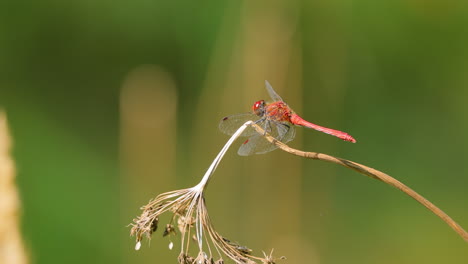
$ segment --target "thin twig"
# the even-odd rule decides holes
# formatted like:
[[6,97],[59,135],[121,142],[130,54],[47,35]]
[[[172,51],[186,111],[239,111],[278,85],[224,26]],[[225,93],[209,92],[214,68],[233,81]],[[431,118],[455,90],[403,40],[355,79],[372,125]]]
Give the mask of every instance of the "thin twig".
[[337,164],[349,168],[358,172],[359,173],[381,181],[400,190],[423,205],[439,217],[461,236],[468,243],[468,233],[457,223],[453,219],[440,209],[422,196],[401,182],[385,173],[361,164],[348,160],[316,152],[307,152],[295,149],[292,148],[274,138],[268,134],[259,126],[255,124],[252,124],[255,130],[266,138],[270,142],[274,144],[279,148],[284,151],[294,155],[306,158],[325,161]]

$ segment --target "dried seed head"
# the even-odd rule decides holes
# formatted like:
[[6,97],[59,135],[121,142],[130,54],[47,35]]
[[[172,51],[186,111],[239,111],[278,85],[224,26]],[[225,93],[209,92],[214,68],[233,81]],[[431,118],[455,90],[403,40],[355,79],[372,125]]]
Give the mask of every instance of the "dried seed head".
[[245,255],[253,253],[252,252],[252,250],[244,246],[240,246],[240,245],[235,248],[241,252],[241,253],[245,254]]
[[[238,264],[254,264],[258,261],[267,264],[275,264],[274,258],[265,254],[265,258],[253,256],[250,248],[243,246],[224,238],[215,230],[207,211],[204,196],[204,191],[211,176],[231,144],[244,130],[251,123],[253,122],[249,121],[242,126],[233,136],[223,148],[211,165],[199,184],[191,188],[173,191],[162,194],[158,196],[147,205],[141,208],[143,211],[141,215],[133,220],[131,232],[131,236],[136,236],[136,249],[138,250],[141,246],[141,241],[144,235],[150,240],[152,234],[158,229],[159,216],[168,211],[173,213],[170,223],[165,226],[163,236],[167,236],[172,234],[177,235],[173,225],[173,221],[176,217],[178,227],[181,232],[181,252],[178,257],[179,264],[225,264],[221,256],[223,254],[231,259]],[[196,258],[190,256],[189,252],[195,248],[199,251]],[[219,259],[214,261],[212,253],[219,253]],[[170,241],[169,248],[173,248],[173,243]],[[190,241],[193,235],[195,241]],[[209,252],[209,256],[204,252]]]
[[236,250],[245,255],[249,255],[254,251],[249,248],[238,244],[238,243],[230,241],[229,239],[222,237],[223,241],[225,242],[229,245],[235,248]]
[[[142,208],[143,210],[142,214],[133,221],[131,234],[136,236],[137,242],[135,248],[136,250],[140,249],[143,235],[150,239],[152,234],[157,230],[160,215],[165,212],[170,211],[174,213],[172,219],[177,218],[177,224],[182,236],[181,243],[181,253],[178,258],[179,264],[224,264],[224,260],[221,257],[215,261],[211,252],[217,252],[222,253],[227,256],[238,264],[254,264],[258,261],[267,264],[275,264],[275,259],[270,255],[263,258],[253,256],[251,249],[238,243],[223,237],[215,230],[209,217],[204,198],[203,197],[203,189],[197,186],[192,188],[165,193],[159,196],[148,205]],[[171,223],[165,225],[163,236],[174,235],[178,234],[177,233],[171,219]],[[199,251],[196,258],[189,256],[188,253],[194,244]],[[170,242],[169,249],[172,249],[174,243]],[[210,250],[210,245],[217,249],[215,251]],[[207,249],[210,255],[205,254],[204,249]],[[185,212],[185,215],[179,215],[178,212]]]
[[[265,264],[276,264],[276,260],[273,256],[273,248],[268,256],[264,251],[263,253],[265,258],[263,260],[262,258],[262,263]],[[287,258],[283,256],[279,258],[281,259],[279,260],[283,260]]]
[[[156,231],[158,227],[159,217],[161,214],[171,209],[174,204],[177,204],[176,201],[172,201],[168,200],[176,195],[185,195],[190,192],[190,188],[181,190],[165,193],[160,195],[155,199],[150,201],[148,205],[144,206],[141,208],[143,211],[141,215],[133,220],[132,227],[130,232],[131,236],[136,236],[137,245],[135,247],[139,249],[141,246],[140,242],[145,235],[148,239],[151,239],[151,235]],[[166,226],[165,232],[171,233],[175,231],[173,227],[169,228]]]
[[195,260],[193,257],[191,257],[188,255],[184,253],[182,253],[178,256],[178,260],[179,264],[193,264]]
[[154,233],[157,230],[158,226],[159,219],[157,216],[151,223],[151,227],[150,234]]
[[172,234],[176,235],[176,232],[173,225],[169,224],[167,224],[163,234],[163,237],[168,236],[166,235]]
[[139,251],[138,250],[140,249],[141,245],[141,241],[138,241],[135,246],[135,250]]
[[209,264],[209,260],[205,252],[201,251],[200,251],[196,259],[195,258],[195,263],[200,264]]
[[177,221],[179,231],[183,233],[185,232],[187,228],[192,228],[195,223],[195,219],[191,216],[188,216],[180,215]]

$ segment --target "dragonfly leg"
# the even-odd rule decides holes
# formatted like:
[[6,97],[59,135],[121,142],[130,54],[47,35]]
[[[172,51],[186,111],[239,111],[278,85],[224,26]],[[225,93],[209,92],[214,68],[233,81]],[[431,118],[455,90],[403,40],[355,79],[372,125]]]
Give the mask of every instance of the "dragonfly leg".
[[267,133],[267,129],[269,128],[268,132],[269,131],[271,130],[270,122],[266,121],[266,117],[262,118],[254,122],[256,124],[262,125],[260,124],[263,122],[265,122],[263,126],[264,131],[263,136]]
[[253,123],[257,124],[261,123],[265,121],[265,118],[260,118],[262,119],[259,119]]

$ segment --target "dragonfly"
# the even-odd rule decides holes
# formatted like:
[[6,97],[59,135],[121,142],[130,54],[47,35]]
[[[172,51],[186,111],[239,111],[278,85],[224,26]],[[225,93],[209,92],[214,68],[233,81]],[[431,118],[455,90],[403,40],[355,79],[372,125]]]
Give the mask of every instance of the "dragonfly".
[[[286,143],[292,140],[295,136],[295,132],[294,125],[310,128],[339,138],[345,141],[355,143],[356,141],[352,136],[344,132],[321,126],[308,122],[295,113],[274,90],[268,81],[265,81],[266,89],[270,96],[273,102],[268,103],[264,100],[257,101],[253,104],[251,112],[232,115],[225,117],[220,121],[219,128],[222,132],[228,135],[234,134],[236,130],[246,122],[250,120],[254,122],[261,127],[269,134],[281,142]],[[274,150],[278,147],[267,140],[253,128],[249,127],[240,135],[248,138],[240,147],[238,151],[238,155],[245,156],[256,154],[263,154]]]

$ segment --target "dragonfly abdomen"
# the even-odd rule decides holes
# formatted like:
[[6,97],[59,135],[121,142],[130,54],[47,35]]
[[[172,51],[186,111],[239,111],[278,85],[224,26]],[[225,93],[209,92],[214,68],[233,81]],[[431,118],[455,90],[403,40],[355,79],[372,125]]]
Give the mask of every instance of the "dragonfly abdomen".
[[355,143],[356,141],[352,136],[344,132],[320,126],[309,122],[303,119],[299,116],[296,114],[292,114],[290,119],[293,124],[306,127],[311,128],[324,133],[335,136],[343,140]]

